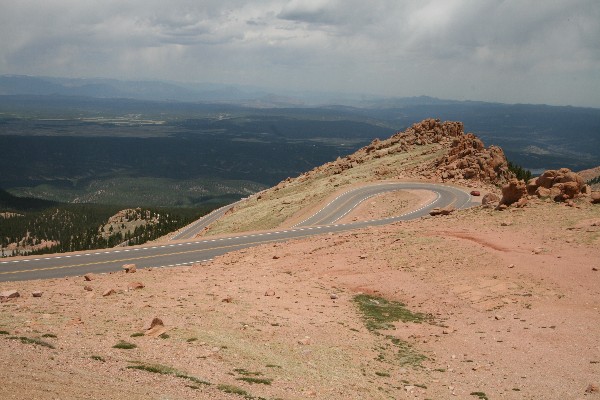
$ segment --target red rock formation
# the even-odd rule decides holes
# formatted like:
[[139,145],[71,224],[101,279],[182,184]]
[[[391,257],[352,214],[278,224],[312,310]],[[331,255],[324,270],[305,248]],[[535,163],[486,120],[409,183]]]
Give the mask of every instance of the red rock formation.
[[531,195],[535,195],[541,198],[545,198],[549,197],[556,201],[563,201],[581,196],[590,193],[589,188],[585,183],[581,176],[567,168],[562,168],[559,170],[546,170],[543,174],[536,178],[532,178],[527,184],[527,192]]

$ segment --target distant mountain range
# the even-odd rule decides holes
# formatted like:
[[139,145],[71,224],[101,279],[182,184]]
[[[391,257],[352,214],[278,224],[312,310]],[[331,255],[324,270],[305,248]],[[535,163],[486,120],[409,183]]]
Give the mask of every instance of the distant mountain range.
[[189,83],[150,81],[131,81],[101,78],[64,78],[17,75],[0,75],[0,95],[74,96],[101,98],[112,98],[160,101],[227,103],[258,107],[275,107],[304,106],[330,104],[375,108],[385,108],[412,105],[432,105],[461,103],[454,100],[444,100],[426,96],[398,98],[385,98],[353,94],[346,94],[319,92],[292,92],[280,93],[257,87],[207,83]]

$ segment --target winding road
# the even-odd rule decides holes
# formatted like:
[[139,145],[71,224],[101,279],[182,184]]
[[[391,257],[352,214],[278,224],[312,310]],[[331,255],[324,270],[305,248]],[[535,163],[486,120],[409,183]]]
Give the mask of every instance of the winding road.
[[[10,281],[53,278],[78,275],[89,273],[100,273],[120,270],[122,264],[135,263],[138,268],[183,266],[203,262],[228,252],[267,243],[278,242],[332,232],[338,232],[418,218],[427,214],[432,208],[452,205],[456,208],[465,208],[471,206],[471,198],[469,194],[459,189],[445,185],[425,183],[380,183],[361,187],[347,191],[337,197],[311,217],[289,229],[264,231],[250,234],[239,234],[223,237],[194,240],[186,240],[223,215],[232,205],[221,208],[195,222],[180,232],[176,237],[184,240],[160,245],[147,245],[74,253],[67,253],[44,256],[21,257],[14,260],[0,261],[0,281]],[[357,205],[371,197],[386,192],[412,189],[428,190],[436,193],[436,198],[425,206],[399,216],[381,219],[340,224],[336,222],[354,209]]]

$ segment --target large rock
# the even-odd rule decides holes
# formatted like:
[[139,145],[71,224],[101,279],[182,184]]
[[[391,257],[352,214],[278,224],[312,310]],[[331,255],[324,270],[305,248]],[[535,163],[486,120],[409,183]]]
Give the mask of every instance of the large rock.
[[486,206],[487,205],[495,204],[500,202],[500,197],[493,193],[486,193],[482,198],[482,205]]
[[20,293],[16,290],[7,290],[9,291],[0,292],[0,298],[1,300],[5,300],[9,299],[16,298],[20,297]]
[[500,201],[500,205],[510,205],[519,201],[519,200],[527,195],[527,188],[525,182],[522,180],[517,180],[516,178],[512,178],[507,184],[502,187],[502,197]]
[[592,192],[590,197],[592,204],[600,204],[600,191],[594,191]]
[[531,195],[536,195],[541,198],[545,198],[549,197],[556,201],[564,201],[588,194],[588,187],[581,176],[567,168],[562,168],[558,170],[548,170],[536,178],[532,178],[527,184],[527,192]]

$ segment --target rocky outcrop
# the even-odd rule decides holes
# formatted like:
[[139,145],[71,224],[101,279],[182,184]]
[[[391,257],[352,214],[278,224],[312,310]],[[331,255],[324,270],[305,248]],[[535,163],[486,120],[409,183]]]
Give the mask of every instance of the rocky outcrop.
[[548,170],[538,177],[531,179],[527,184],[527,194],[534,195],[540,198],[550,198],[555,201],[564,201],[576,198],[590,193],[589,188],[581,176],[567,168],[562,168],[558,170]]
[[[509,171],[507,161],[501,148],[494,146],[486,148],[481,140],[471,133],[465,134],[462,122],[448,121],[442,122],[438,119],[427,119],[413,125],[402,132],[398,132],[389,138],[384,140],[375,139],[371,143],[352,154],[314,169],[296,178],[300,182],[307,180],[316,175],[323,175],[328,176],[340,174],[347,170],[354,168],[366,162],[398,153],[414,151],[420,147],[428,146],[421,154],[433,154],[445,148],[444,155],[437,158],[430,162],[416,166],[414,170],[414,177],[424,177],[430,179],[446,181],[473,180],[480,180],[488,183],[497,184],[505,183],[514,175]],[[380,166],[372,171],[375,177],[387,178],[394,177],[396,173],[393,163],[386,166]],[[282,189],[295,180],[288,178],[276,186],[275,190]]]
[[523,206],[525,202],[521,201],[522,199],[526,200],[527,192],[527,187],[524,181],[513,178],[506,184],[502,188],[502,197],[500,201],[500,205],[510,205],[521,202],[519,205]]
[[452,179],[459,179],[478,180],[496,184],[500,184],[506,182],[514,176],[509,170],[507,161],[502,149],[496,146],[492,146],[486,148],[481,140],[471,133],[459,136],[452,141],[449,153],[445,156],[439,159],[437,163],[437,173],[443,180]]

